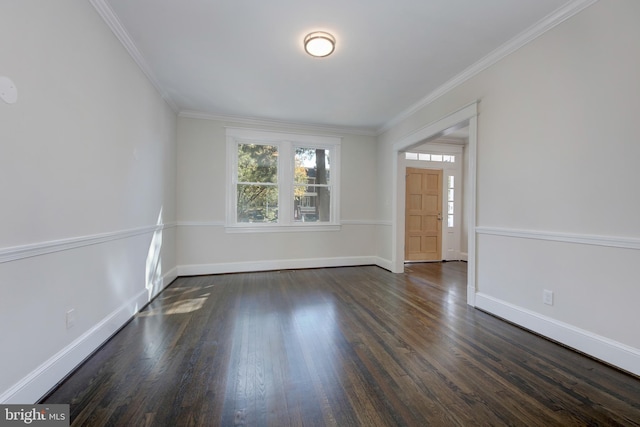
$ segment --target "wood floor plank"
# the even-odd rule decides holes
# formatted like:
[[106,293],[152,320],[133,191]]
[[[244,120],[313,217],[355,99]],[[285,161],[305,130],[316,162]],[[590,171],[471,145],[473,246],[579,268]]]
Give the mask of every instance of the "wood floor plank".
[[405,274],[394,274],[373,266],[185,277],[179,278],[45,399],[43,403],[70,403],[73,426],[327,426],[456,426],[481,425],[564,426],[640,426],[640,379],[603,364],[466,305],[466,263],[407,264]]

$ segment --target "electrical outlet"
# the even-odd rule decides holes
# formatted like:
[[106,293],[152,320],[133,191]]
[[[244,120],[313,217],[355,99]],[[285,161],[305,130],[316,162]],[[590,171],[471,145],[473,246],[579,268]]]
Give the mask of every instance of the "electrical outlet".
[[543,303],[549,305],[553,305],[553,292],[549,290],[543,290]]
[[69,329],[75,326],[76,322],[76,316],[75,309],[71,309],[66,312],[66,328]]

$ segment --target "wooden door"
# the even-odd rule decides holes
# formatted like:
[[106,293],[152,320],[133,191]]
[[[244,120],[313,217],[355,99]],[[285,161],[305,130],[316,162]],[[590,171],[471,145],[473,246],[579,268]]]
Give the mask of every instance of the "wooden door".
[[442,184],[443,170],[407,168],[406,173],[405,237],[405,261],[442,261]]

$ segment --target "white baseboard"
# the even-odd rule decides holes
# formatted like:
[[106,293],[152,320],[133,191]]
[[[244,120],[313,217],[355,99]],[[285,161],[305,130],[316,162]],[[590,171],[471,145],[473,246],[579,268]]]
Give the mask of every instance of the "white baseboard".
[[174,268],[165,273],[162,277],[162,285],[160,289],[159,289],[151,295],[150,299],[152,299],[156,296],[176,279],[178,278],[178,267],[174,267]]
[[317,258],[309,259],[301,259],[256,261],[191,265],[186,265],[178,266],[177,271],[179,276],[189,276],[230,273],[295,269],[350,266],[363,265],[379,265],[379,258],[371,256],[366,256],[362,257]]
[[598,359],[636,375],[640,375],[640,350],[551,318],[481,293],[475,293],[475,307],[514,323]]
[[375,261],[375,265],[392,272],[393,270],[393,262],[390,260],[384,259],[376,256]]
[[[26,404],[35,403],[53,388],[124,325],[142,308],[149,302],[150,298],[148,291],[144,289],[68,345],[50,358],[17,383],[0,395],[0,404]],[[168,286],[177,276],[177,269],[173,268],[162,277],[162,288]],[[151,297],[152,298],[163,289],[158,289]]]

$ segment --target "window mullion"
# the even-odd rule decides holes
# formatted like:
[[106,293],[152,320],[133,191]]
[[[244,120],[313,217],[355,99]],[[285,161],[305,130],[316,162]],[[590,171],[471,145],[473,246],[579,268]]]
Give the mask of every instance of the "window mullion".
[[234,225],[237,224],[237,218],[236,214],[237,210],[237,189],[238,177],[237,179],[238,171],[238,144],[237,139],[227,136],[227,143],[226,148],[228,153],[227,156],[227,170],[229,171],[227,174],[227,200],[226,223]]
[[278,160],[278,168],[279,203],[279,209],[278,213],[281,225],[288,225],[293,222],[293,218],[292,214],[293,210],[293,165],[294,161],[290,143],[284,143],[280,145],[280,154]]

